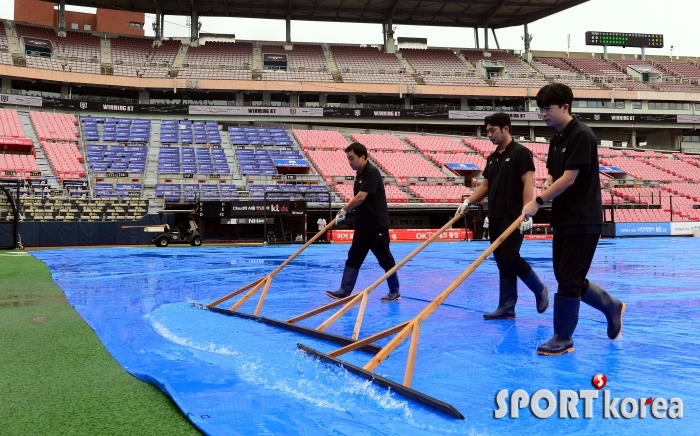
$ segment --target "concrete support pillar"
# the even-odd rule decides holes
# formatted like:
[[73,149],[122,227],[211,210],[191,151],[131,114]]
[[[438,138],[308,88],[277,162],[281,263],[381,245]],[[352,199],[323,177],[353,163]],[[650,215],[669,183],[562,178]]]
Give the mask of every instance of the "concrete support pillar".
[[529,137],[530,141],[534,142],[535,140],[535,130],[534,126],[530,126],[530,132]]
[[236,106],[243,106],[244,104],[244,96],[243,91],[236,91],[236,99],[235,97]]
[[270,92],[263,92],[263,106],[270,106],[271,102],[271,97]]
[[191,12],[191,29],[190,40],[193,41],[198,41],[199,23],[198,16],[198,12],[194,7]]
[[637,148],[637,142],[636,135],[636,131],[633,130],[631,136],[630,140],[630,144],[632,148]]
[[291,107],[298,107],[299,105],[299,94],[297,93],[291,93],[289,97],[290,97],[290,102],[289,100],[290,106]]
[[150,102],[150,92],[147,90],[139,90],[138,95],[138,99],[140,104],[149,104]]
[[1,84],[1,89],[3,93],[8,93],[8,95],[11,91],[11,78],[7,77],[2,77]]
[[469,101],[468,97],[461,97],[461,109],[464,110],[468,110],[469,105]]
[[394,41],[394,36],[393,25],[391,21],[389,21],[383,24],[384,28],[384,47],[386,53],[396,53],[396,47]]
[[321,93],[320,95],[319,93],[319,106],[324,108],[327,103],[327,94],[325,94]]
[[67,84],[62,84],[61,87],[61,98],[64,99],[69,99],[70,97],[70,86]]
[[404,108],[406,109],[410,109],[411,107],[411,101],[410,97],[406,96],[404,98]]
[[291,43],[291,18],[290,14],[287,14],[286,21],[286,41],[288,44]]
[[161,21],[162,13],[160,9],[156,9],[156,15],[153,25],[152,23],[154,34],[154,40],[158,45],[162,39],[162,32]]
[[476,136],[479,140],[482,136],[481,131],[481,126],[477,126],[476,131]]
[[358,106],[355,105],[357,105],[356,94],[349,94],[348,99],[348,103],[350,108],[354,108]]
[[59,30],[58,35],[60,37],[65,37],[66,35],[65,9],[65,0],[61,0],[59,4],[58,15],[58,26]]

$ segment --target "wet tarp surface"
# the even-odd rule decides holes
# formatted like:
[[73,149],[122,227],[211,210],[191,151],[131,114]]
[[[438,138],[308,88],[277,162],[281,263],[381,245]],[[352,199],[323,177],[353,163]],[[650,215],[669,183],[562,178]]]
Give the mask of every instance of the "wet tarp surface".
[[[605,316],[582,303],[574,353],[560,357],[537,356],[536,347],[552,336],[552,307],[542,316],[535,311],[533,294],[520,282],[516,320],[484,322],[481,315],[496,308],[498,297],[498,273],[493,257],[485,261],[422,326],[412,388],[453,405],[465,416],[464,422],[448,417],[338,368],[327,365],[297,350],[297,342],[328,353],[339,346],[250,320],[226,316],[191,306],[188,301],[208,303],[270,272],[299,246],[206,248],[175,247],[169,248],[69,249],[32,253],[47,263],[71,304],[88,322],[117,361],[136,377],[156,385],[169,394],[193,423],[207,434],[335,434],[339,435],[476,434],[580,434],[584,435],[697,434],[700,427],[700,350],[698,330],[700,323],[700,239],[649,239],[601,240],[588,277],[627,303],[622,339],[607,340]],[[488,246],[483,242],[433,243],[400,271],[402,301],[390,304],[378,301],[387,290],[384,283],[369,298],[361,338],[412,318]],[[274,279],[261,315],[284,320],[330,302],[323,290],[337,288],[349,245],[312,245]],[[527,406],[516,417],[494,418],[498,391],[523,389],[530,395],[543,388],[551,391],[593,389],[591,378],[598,373],[605,373],[608,384],[593,403],[592,418],[584,418],[583,399],[577,405],[578,418],[558,419],[559,409],[548,420],[534,417]],[[520,251],[555,293],[556,286],[551,267],[551,244],[531,241]],[[683,418],[654,418],[642,399],[682,399]],[[376,369],[377,374],[402,382],[409,340]],[[637,402],[635,417],[605,419],[604,390],[616,401],[616,413],[628,396]],[[356,290],[363,289],[383,273],[370,254],[361,271]],[[351,336],[355,309],[330,328],[330,333]],[[358,350],[340,358],[362,367],[372,356]],[[391,244],[397,261],[414,249],[417,244]],[[239,310],[252,314],[258,298],[254,298]],[[314,328],[326,318],[319,316],[301,323]],[[629,400],[625,405],[628,415],[634,408]]]

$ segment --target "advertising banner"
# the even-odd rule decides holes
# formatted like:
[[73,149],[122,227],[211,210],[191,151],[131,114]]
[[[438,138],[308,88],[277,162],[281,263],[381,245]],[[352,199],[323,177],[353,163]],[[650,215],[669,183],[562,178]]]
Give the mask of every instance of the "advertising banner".
[[[389,229],[390,241],[398,241],[408,242],[425,241],[440,229]],[[472,239],[473,236],[470,230],[462,228],[450,229],[442,233],[436,240],[439,241],[459,241],[467,239]],[[335,242],[352,242],[354,230],[332,230],[332,240]]]
[[307,162],[303,159],[274,159],[274,165],[277,167],[303,167],[307,168],[309,166]]
[[451,170],[456,171],[454,172],[461,171],[480,171],[480,170],[477,165],[476,165],[472,163],[445,163],[445,166]]
[[5,104],[27,106],[42,107],[42,97],[26,96],[21,95],[5,94],[0,94],[0,103]]
[[191,105],[189,108],[189,114],[194,115],[209,115],[232,116],[258,116],[262,115],[267,116],[308,117],[322,117],[324,112],[323,108],[310,108],[274,107],[259,107],[237,106],[195,106]]
[[[483,121],[485,117],[492,115],[497,112],[491,111],[473,111],[453,110],[449,110],[449,119],[472,120],[478,120]],[[510,116],[511,120],[538,121],[542,119],[537,112],[533,111],[531,112],[505,112]]]
[[700,222],[671,222],[670,225],[671,231],[671,235],[676,235],[680,236],[685,235],[692,235],[696,232],[700,231]]
[[671,223],[665,222],[636,222],[632,223],[615,223],[615,237],[634,236],[667,236],[671,235]]

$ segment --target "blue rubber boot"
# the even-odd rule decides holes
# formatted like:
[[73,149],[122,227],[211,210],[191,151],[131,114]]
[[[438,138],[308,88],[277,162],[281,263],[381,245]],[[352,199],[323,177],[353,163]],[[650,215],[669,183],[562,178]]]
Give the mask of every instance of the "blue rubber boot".
[[484,314],[483,318],[487,320],[510,319],[515,318],[515,310],[514,310],[517,300],[517,280],[515,280],[500,278],[499,287],[499,301],[498,308],[493,312]]
[[548,287],[541,281],[539,277],[533,269],[528,275],[521,279],[524,283],[534,294],[536,298],[536,308],[538,313],[544,313],[549,306]]
[[622,331],[622,316],[627,306],[619,300],[613,297],[606,291],[594,283],[589,281],[589,285],[588,289],[582,296],[581,301],[602,312],[606,317],[608,325],[607,330],[607,334],[610,339],[617,339],[620,335]]
[[359,273],[359,269],[348,267],[346,266],[344,270],[343,275],[341,281],[340,289],[336,291],[326,291],[327,295],[332,298],[337,299],[345,298],[351,294],[354,288]]
[[399,291],[399,280],[396,272],[387,279],[387,283],[389,288],[389,293],[380,299],[383,302],[388,302],[399,301],[401,297]]
[[554,301],[554,314],[553,318],[554,330],[554,336],[546,343],[538,347],[537,352],[542,355],[557,356],[574,351],[574,345],[572,337],[578,322],[580,305],[581,299],[577,298],[565,297],[555,294]]

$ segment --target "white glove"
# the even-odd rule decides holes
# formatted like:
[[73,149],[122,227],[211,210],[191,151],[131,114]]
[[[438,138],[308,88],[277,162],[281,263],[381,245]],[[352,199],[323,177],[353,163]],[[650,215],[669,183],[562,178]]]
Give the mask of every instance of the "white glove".
[[519,227],[520,231],[521,235],[522,234],[526,231],[530,230],[533,226],[533,222],[532,217],[530,217],[525,220],[521,222]]
[[336,225],[340,223],[345,220],[346,216],[346,211],[342,209],[337,213],[336,218]]
[[467,199],[458,207],[457,212],[459,215],[464,214],[468,208],[471,204],[469,200]]

